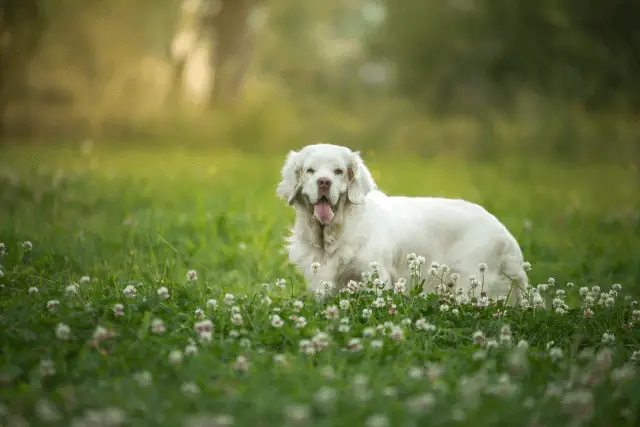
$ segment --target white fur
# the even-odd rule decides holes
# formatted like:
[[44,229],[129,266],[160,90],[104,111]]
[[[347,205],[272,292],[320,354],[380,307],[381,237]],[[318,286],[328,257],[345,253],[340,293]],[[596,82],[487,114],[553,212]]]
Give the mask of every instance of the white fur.
[[[484,289],[489,297],[511,294],[517,298],[528,280],[523,267],[523,255],[516,240],[498,219],[478,205],[465,200],[424,197],[389,197],[379,190],[357,152],[353,152],[347,148],[328,144],[309,145],[298,152],[290,152],[282,171],[282,179],[276,193],[296,208],[295,223],[288,241],[289,259],[303,271],[311,290],[319,289],[323,281],[331,281],[339,290],[350,280],[361,281],[361,274],[369,270],[372,260],[380,265],[380,277],[389,288],[401,277],[408,278],[407,254],[414,253],[427,259],[421,271],[426,280],[425,291],[433,291],[438,280],[426,274],[432,262],[446,264],[461,277],[459,283],[467,287],[469,276],[474,275],[481,281],[482,275],[478,270],[479,263],[486,263],[488,268],[484,275]],[[334,179],[329,199],[337,207],[333,220],[323,227],[313,214],[313,205],[319,199],[316,179],[321,176]],[[321,269],[316,275],[311,272],[311,264],[315,262],[320,263]],[[343,174],[334,174],[337,169],[345,170]]]

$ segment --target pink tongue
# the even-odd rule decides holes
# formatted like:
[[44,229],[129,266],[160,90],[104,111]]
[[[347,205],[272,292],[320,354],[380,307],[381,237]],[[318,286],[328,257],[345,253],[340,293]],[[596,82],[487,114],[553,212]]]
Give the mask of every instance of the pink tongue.
[[314,213],[316,217],[322,225],[326,225],[330,223],[334,215],[333,211],[329,203],[324,201],[314,205]]

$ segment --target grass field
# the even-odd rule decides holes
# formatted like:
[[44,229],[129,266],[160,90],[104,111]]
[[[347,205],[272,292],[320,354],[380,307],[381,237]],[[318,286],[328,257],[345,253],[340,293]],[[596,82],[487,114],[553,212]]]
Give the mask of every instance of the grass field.
[[445,308],[437,295],[384,293],[384,307],[374,307],[375,292],[342,293],[322,306],[305,294],[303,278],[287,261],[282,241],[294,212],[274,196],[284,152],[268,158],[189,150],[44,148],[27,147],[0,150],[0,240],[6,247],[0,258],[0,425],[145,426],[416,426],[420,425],[535,426],[576,425],[635,426],[640,418],[640,389],[635,362],[640,360],[640,312],[634,301],[640,293],[640,194],[636,171],[613,166],[585,166],[518,161],[501,164],[476,164],[444,158],[426,160],[363,153],[381,188],[395,194],[461,197],[481,203],[500,218],[521,242],[533,285],[556,282],[540,288],[547,310],[449,302]]

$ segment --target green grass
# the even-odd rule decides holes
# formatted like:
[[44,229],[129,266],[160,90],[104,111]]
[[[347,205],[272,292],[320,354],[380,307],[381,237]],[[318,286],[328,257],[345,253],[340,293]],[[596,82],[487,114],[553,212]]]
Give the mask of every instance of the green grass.
[[[640,198],[635,171],[608,165],[584,167],[522,160],[499,164],[475,164],[447,158],[420,160],[409,156],[396,158],[364,154],[381,188],[392,194],[462,197],[482,204],[499,217],[521,242],[527,260],[534,264],[530,275],[533,285],[555,278],[556,286],[546,291],[548,311],[460,306],[443,313],[437,295],[391,295],[398,315],[374,308],[371,319],[360,316],[375,298],[367,293],[333,298],[325,305],[338,305],[341,299],[351,300],[338,317],[348,319],[349,331],[340,331],[341,320],[327,320],[322,306],[305,294],[303,279],[282,252],[283,239],[294,213],[274,195],[284,152],[268,158],[202,151],[98,148],[87,154],[70,147],[6,148],[0,152],[0,239],[6,246],[0,281],[0,421],[8,426],[27,419],[33,425],[118,425],[117,414],[124,416],[123,425],[210,426],[225,425],[221,415],[229,415],[237,426],[306,425],[321,426],[384,425],[382,417],[392,426],[451,425],[453,420],[462,425],[571,425],[583,415],[589,425],[635,425],[640,413],[640,389],[627,362],[640,347],[638,326],[632,327],[632,301],[640,292]],[[623,285],[611,309],[594,304],[592,319],[584,319],[579,287],[599,285],[607,293],[616,282]],[[332,337],[328,348],[311,356],[299,352],[299,341],[315,337],[319,329]],[[213,324],[212,342],[202,344],[194,330],[198,307]],[[375,337],[363,337],[364,328],[382,326],[388,321],[403,329],[404,340],[397,342],[380,330]],[[570,310],[563,316],[554,313],[551,302],[555,289],[565,289]],[[225,293],[233,293],[244,325],[233,325],[230,309],[223,301]],[[176,364],[170,363],[170,352],[188,348],[192,339],[198,351]],[[472,337],[477,330],[499,341],[497,348],[476,345]],[[93,335],[98,326],[111,329],[116,335],[95,343]],[[56,328],[61,322],[71,329],[67,340],[56,338]],[[422,318],[437,327],[432,331],[417,330],[415,321]],[[241,354],[250,362],[247,372],[239,372],[235,363]],[[352,338],[360,338],[363,349],[355,353],[346,349]],[[285,326],[273,328],[269,317],[278,310]],[[159,335],[151,331],[154,319],[163,320],[166,330]],[[305,316],[308,325],[298,330],[289,316]],[[40,363],[50,359],[56,372],[49,376]],[[138,295],[127,299],[124,289],[134,283]],[[77,296],[64,292],[71,283],[80,283]],[[605,346],[601,339],[609,330],[616,342]],[[304,308],[296,315],[292,300],[304,300]],[[171,297],[162,300],[156,290],[167,287]],[[124,316],[114,316],[114,304],[123,304]],[[185,278],[189,269],[197,270],[196,282]],[[273,361],[276,354],[287,358],[283,367]],[[552,358],[554,346],[563,352],[560,361]],[[51,299],[61,302],[53,311],[46,307]],[[284,290],[274,286],[277,279],[287,280]],[[381,350],[370,347],[373,340],[383,341]],[[516,349],[521,340],[528,342],[528,349]],[[206,304],[211,298],[218,301],[217,309]],[[31,251],[23,248],[25,240],[33,243]],[[111,419],[92,423],[91,416]],[[269,292],[260,284],[271,283]]]

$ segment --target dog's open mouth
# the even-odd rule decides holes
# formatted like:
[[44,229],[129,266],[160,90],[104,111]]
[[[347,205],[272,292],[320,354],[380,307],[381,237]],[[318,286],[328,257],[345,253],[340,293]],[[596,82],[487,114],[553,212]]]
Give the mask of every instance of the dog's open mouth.
[[334,216],[337,206],[332,205],[328,198],[324,194],[313,207],[313,211],[315,216],[322,225],[328,225],[332,220]]

